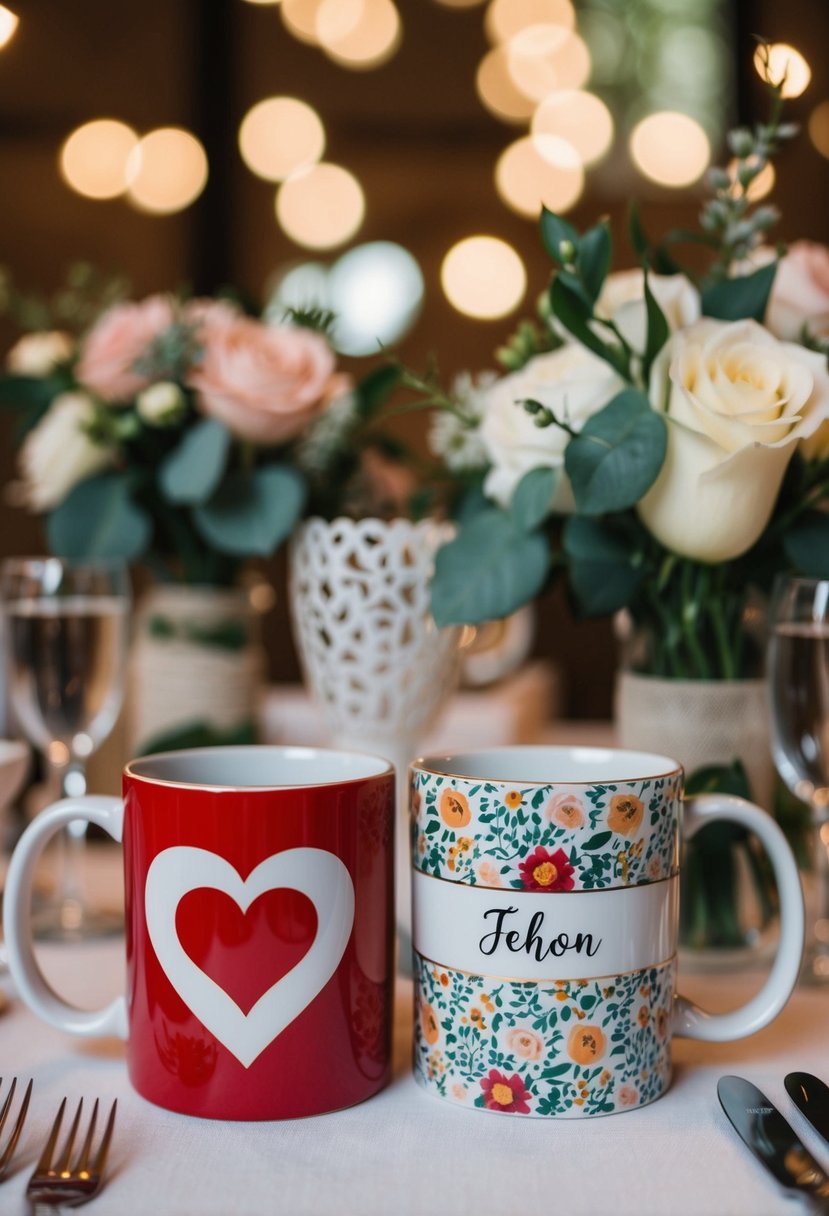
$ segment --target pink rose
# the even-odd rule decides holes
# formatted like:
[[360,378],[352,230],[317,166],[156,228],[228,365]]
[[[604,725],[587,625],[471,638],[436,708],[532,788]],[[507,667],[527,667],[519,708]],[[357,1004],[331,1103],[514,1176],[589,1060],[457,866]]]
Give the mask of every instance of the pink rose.
[[497,867],[489,861],[484,860],[480,863],[477,869],[477,877],[479,884],[488,887],[503,887],[503,882]]
[[777,269],[766,317],[767,326],[775,336],[783,340],[798,341],[804,326],[813,334],[829,335],[829,249],[821,244],[807,241],[798,241],[791,245]]
[[124,303],[113,306],[98,319],[83,342],[75,374],[81,383],[108,402],[125,402],[149,385],[151,378],[135,371],[136,361],[147,352],[153,341],[175,321],[175,311],[171,297],[154,294],[140,303]]
[[545,811],[546,818],[562,827],[572,830],[578,829],[584,825],[585,821],[584,809],[580,800],[575,794],[565,792],[554,796],[549,802]]
[[238,437],[260,444],[274,444],[286,441],[300,431],[326,404],[335,365],[334,353],[321,334],[302,328],[287,326],[268,326],[250,318],[240,317],[225,324],[209,325],[204,335],[204,351],[201,363],[189,374],[188,383],[199,395],[202,409],[206,414],[223,422]]
[[237,306],[228,300],[216,300],[198,297],[187,302],[182,311],[182,320],[188,325],[194,328],[197,342],[205,343],[209,340],[208,335],[235,322],[242,316]]

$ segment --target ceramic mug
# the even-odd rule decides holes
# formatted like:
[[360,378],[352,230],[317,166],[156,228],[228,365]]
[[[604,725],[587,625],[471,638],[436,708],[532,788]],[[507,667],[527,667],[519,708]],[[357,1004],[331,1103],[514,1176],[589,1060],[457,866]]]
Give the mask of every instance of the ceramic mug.
[[[182,1113],[224,1119],[274,1119],[317,1114],[361,1102],[389,1080],[393,969],[393,870],[394,772],[387,761],[369,756],[308,748],[224,747],[159,754],[130,762],[123,772],[123,799],[95,796],[63,800],[39,815],[20,838],[9,865],[3,912],[10,967],[22,998],[45,1020],[63,1031],[85,1036],[115,1035],[125,1039],[129,1074],[136,1091],[154,1103]],[[51,990],[37,966],[30,933],[30,907],[34,869],[44,845],[61,828],[80,817],[98,825],[124,846],[127,994],[97,1013],[73,1009]]]
[[[412,767],[413,927],[416,1016],[414,1063],[416,1080],[429,1092],[463,1105],[504,1113],[556,1117],[583,1117],[633,1109],[660,1097],[670,1083],[672,1035],[715,1041],[732,1040],[758,1031],[780,1012],[796,983],[803,944],[803,907],[797,866],[782,832],[769,815],[743,799],[713,794],[682,801],[683,769],[672,759],[636,752],[582,748],[505,748],[417,760]],[[688,839],[706,823],[724,819],[748,828],[759,838],[773,866],[780,897],[780,942],[770,974],[761,991],[741,1009],[712,1016],[676,993],[680,835]]]

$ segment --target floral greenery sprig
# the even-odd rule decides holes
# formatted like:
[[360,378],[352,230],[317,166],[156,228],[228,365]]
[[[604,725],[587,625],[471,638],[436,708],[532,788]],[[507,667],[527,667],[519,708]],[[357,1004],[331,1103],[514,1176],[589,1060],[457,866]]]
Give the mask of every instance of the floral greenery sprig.
[[[432,603],[438,623],[471,623],[507,614],[534,597],[553,576],[563,575],[578,612],[604,616],[625,607],[654,640],[651,669],[665,675],[734,678],[750,670],[757,644],[746,628],[746,604],[752,587],[767,588],[775,572],[786,567],[829,576],[829,517],[823,509],[829,497],[829,444],[822,441],[791,457],[797,435],[813,436],[829,400],[826,366],[799,347],[779,345],[763,326],[780,254],[768,256],[753,270],[749,260],[777,217],[773,207],[753,207],[748,188],[795,129],[781,122],[783,80],[770,79],[767,50],[761,52],[771,104],[768,121],[730,136],[736,168],[711,170],[708,181],[713,196],[703,206],[699,232],[671,231],[655,245],[644,232],[634,206],[628,233],[641,262],[637,326],[608,304],[613,254],[609,225],[602,220],[582,234],[565,218],[543,210],[540,238],[555,267],[548,294],[551,334],[567,334],[564,349],[540,356],[530,330],[520,327],[508,348],[510,375],[502,383],[497,424],[486,417],[482,426],[500,483],[496,502],[473,497],[461,515],[457,538],[438,553]],[[727,344],[742,342],[768,356],[798,383],[822,381],[806,422],[794,409],[768,401],[787,447],[770,468],[761,463],[753,477],[776,479],[780,491],[755,507],[744,506],[737,522],[715,516],[714,534],[674,551],[664,536],[677,534],[659,515],[678,510],[676,487],[664,507],[658,497],[685,457],[674,453],[668,474],[668,449],[689,426],[693,449],[693,417],[680,424],[674,417],[676,386],[668,379],[666,355],[673,360],[683,343],[696,343],[694,358],[723,370],[733,365]],[[712,252],[708,269],[694,287],[675,259],[673,246],[692,240]],[[543,398],[532,390],[533,368],[543,365],[556,382]],[[730,452],[752,451],[752,443],[737,434],[717,460],[727,467]],[[511,407],[525,412],[532,430],[507,421]],[[776,440],[757,434],[757,448],[771,453]],[[518,464],[497,463],[503,441]],[[683,514],[694,514],[697,504],[680,496]],[[583,403],[573,415],[567,394]],[[553,443],[541,437],[556,431],[561,438]],[[584,376],[594,397],[585,399]],[[802,372],[785,370],[806,363]]]

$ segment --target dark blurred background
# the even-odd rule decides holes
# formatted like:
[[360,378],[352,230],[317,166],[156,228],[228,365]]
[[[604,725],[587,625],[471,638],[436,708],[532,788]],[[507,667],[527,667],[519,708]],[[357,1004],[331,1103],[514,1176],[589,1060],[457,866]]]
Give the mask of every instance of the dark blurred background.
[[[400,24],[393,52],[372,67],[350,63],[358,0],[282,0],[282,4],[227,0],[34,0],[9,4],[20,24],[0,55],[0,259],[21,289],[52,293],[79,259],[128,278],[134,296],[187,285],[204,294],[230,285],[261,304],[286,271],[308,261],[327,267],[352,248],[373,241],[393,241],[411,253],[422,273],[425,297],[417,317],[394,347],[408,365],[422,369],[436,355],[443,377],[494,366],[493,352],[523,315],[529,314],[550,273],[533,217],[515,212],[495,188],[494,166],[509,144],[527,134],[528,116],[505,123],[475,88],[479,64],[493,48],[493,20],[509,16],[509,0],[493,5],[467,0],[396,0]],[[752,62],[754,33],[798,48],[812,69],[808,89],[790,103],[790,116],[804,126],[802,136],[782,156],[770,198],[784,213],[776,237],[829,240],[826,188],[829,176],[829,69],[822,51],[829,42],[829,6],[815,0],[693,0],[575,0],[575,30],[584,42],[567,49],[563,70],[604,101],[614,120],[613,143],[601,163],[586,170],[583,192],[567,214],[579,226],[609,214],[616,239],[616,269],[634,264],[624,233],[629,198],[638,196],[645,222],[654,232],[695,221],[702,187],[669,188],[644,176],[633,163],[628,140],[638,121],[652,111],[677,110],[692,116],[709,138],[713,163],[727,161],[723,134],[735,122],[761,118],[765,100]],[[366,212],[358,229],[334,249],[311,248],[290,237],[274,215],[275,184],[256,176],[241,159],[236,135],[244,115],[263,98],[288,95],[312,105],[326,129],[325,160],[346,167],[362,186]],[[192,204],[171,213],[147,211],[124,197],[102,200],[86,197],[68,184],[59,168],[60,149],[73,130],[98,117],[118,119],[142,135],[158,127],[183,127],[198,137],[208,160],[207,184]],[[567,711],[573,717],[608,717],[614,660],[609,622],[574,627],[567,605],[553,593],[539,606],[536,654],[555,659],[564,673]],[[440,284],[442,259],[457,240],[479,233],[500,237],[515,249],[527,270],[527,289],[510,313],[492,321],[470,318],[449,303]],[[266,626],[272,677],[281,681],[297,677],[284,600],[284,557],[266,570],[278,589],[277,605]],[[44,541],[37,520],[0,501],[0,555],[42,551]],[[334,55],[300,35],[315,14],[346,41]],[[10,421],[0,417],[0,484],[14,471]],[[513,18],[538,25],[550,0],[513,0]],[[424,419],[417,415],[399,424],[420,442]],[[367,356],[343,358],[358,373],[371,365]],[[0,322],[3,350],[16,336],[8,323]],[[588,78],[577,62],[587,46]]]

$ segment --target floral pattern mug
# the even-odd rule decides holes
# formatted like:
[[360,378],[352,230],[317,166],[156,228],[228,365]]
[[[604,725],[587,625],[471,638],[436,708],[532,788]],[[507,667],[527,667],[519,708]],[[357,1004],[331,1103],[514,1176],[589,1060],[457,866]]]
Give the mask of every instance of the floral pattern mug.
[[[683,770],[666,757],[610,749],[525,747],[419,759],[411,768],[411,817],[415,999],[414,1077],[428,1091],[453,1102],[505,1114],[577,1118],[633,1109],[660,1097],[670,1083],[672,1035],[719,1041],[743,1037],[770,1022],[784,1006],[796,982],[803,942],[803,906],[796,863],[781,831],[765,811],[736,797],[710,794],[682,803]],[[780,892],[781,932],[777,956],[766,984],[747,1006],[713,1017],[675,993],[680,837],[688,838],[704,824],[722,818],[754,831],[769,855]]]

